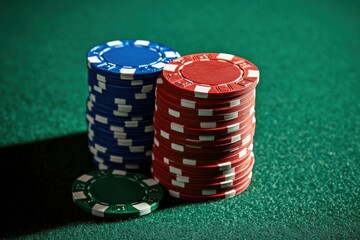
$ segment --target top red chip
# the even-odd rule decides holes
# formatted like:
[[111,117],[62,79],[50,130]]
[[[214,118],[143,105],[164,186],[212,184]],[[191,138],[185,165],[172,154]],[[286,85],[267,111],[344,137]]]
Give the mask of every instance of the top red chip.
[[167,86],[176,91],[198,98],[219,98],[240,95],[250,90],[255,88],[259,80],[259,71],[257,67],[247,60],[233,55],[222,53],[203,53],[199,54],[194,54],[181,57],[174,60],[168,64],[163,68],[162,77],[158,82],[158,84],[164,84],[164,87]]

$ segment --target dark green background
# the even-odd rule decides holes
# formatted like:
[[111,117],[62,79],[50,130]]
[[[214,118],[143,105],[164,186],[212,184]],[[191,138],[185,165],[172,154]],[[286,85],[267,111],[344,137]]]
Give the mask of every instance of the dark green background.
[[[111,237],[125,239],[223,239],[246,238],[260,239],[283,238],[289,239],[312,238],[360,238],[359,174],[360,142],[360,1],[196,1],[130,1],[1,1],[0,74],[0,112],[1,202],[1,236],[51,239],[103,239]],[[161,42],[173,47],[183,55],[201,52],[224,52],[241,56],[255,63],[261,71],[261,79],[257,89],[257,124],[254,149],[256,160],[252,184],[247,191],[235,198],[221,201],[191,204],[167,197],[159,210],[145,217],[124,221],[104,221],[88,215],[71,202],[71,184],[76,177],[95,168],[91,164],[86,146],[84,113],[87,90],[85,57],[87,50],[99,43],[115,39],[144,39]]]

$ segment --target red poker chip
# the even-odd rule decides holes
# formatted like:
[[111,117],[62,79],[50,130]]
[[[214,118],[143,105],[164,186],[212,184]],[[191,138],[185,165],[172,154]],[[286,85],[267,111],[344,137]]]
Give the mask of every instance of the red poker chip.
[[217,106],[214,104],[207,104],[206,106],[202,105],[203,106],[198,108],[192,107],[194,108],[185,107],[189,105],[180,104],[182,103],[180,102],[175,102],[177,101],[163,96],[164,95],[159,93],[161,92],[157,92],[156,97],[156,102],[158,106],[163,107],[168,107],[177,111],[188,113],[193,115],[206,116],[211,116],[225,114],[232,112],[238,111],[242,109],[246,106],[254,102],[256,97],[252,94],[240,100],[242,102],[234,106],[226,106],[222,107]]
[[[253,174],[249,174],[248,178],[243,182],[245,183],[236,186],[232,188],[227,189],[223,192],[218,194],[210,195],[197,195],[185,193],[176,190],[171,186],[165,186],[170,196],[181,199],[191,201],[203,201],[210,200],[225,199],[233,197],[238,195],[244,191],[248,188],[251,182],[251,175]],[[159,179],[154,179],[157,180]]]
[[168,184],[175,187],[176,189],[181,191],[182,189],[186,190],[213,189],[224,189],[233,187],[241,183],[244,179],[248,177],[251,173],[253,169],[254,162],[253,158],[242,171],[238,173],[234,179],[229,180],[225,181],[213,182],[206,183],[208,182],[196,183],[186,183],[178,181],[171,176],[162,174],[163,173],[155,169],[151,169],[152,175],[158,177],[156,178],[160,179],[167,184]]
[[227,188],[215,188],[217,187],[210,188],[205,185],[205,186],[198,188],[191,188],[186,185],[182,186],[173,185],[171,181],[171,180],[163,178],[164,177],[158,176],[154,171],[153,174],[153,178],[157,181],[163,186],[167,188],[171,188],[176,191],[180,193],[198,196],[211,196],[221,194],[229,190],[229,189],[233,189],[241,185],[248,180],[251,175],[251,173],[242,177],[234,186]]
[[251,182],[251,178],[247,178],[249,179],[242,185],[240,185],[232,189],[229,189],[225,192],[219,194],[208,196],[198,196],[189,194],[181,193],[177,191],[172,189],[171,187],[167,188],[167,190],[170,196],[181,199],[191,201],[203,201],[210,200],[225,199],[234,197],[238,195],[244,191],[248,188]]
[[255,129],[254,128],[252,129],[248,129],[250,130],[248,134],[240,141],[226,145],[221,146],[205,147],[196,146],[184,145],[167,140],[162,138],[158,138],[156,134],[154,137],[154,143],[157,147],[161,147],[160,148],[164,146],[178,153],[183,153],[206,154],[214,154],[223,153],[227,154],[229,152],[231,153],[243,148],[249,143],[252,142],[253,139],[252,139],[255,133]]
[[[190,120],[204,122],[212,122],[227,121],[231,120],[236,119],[245,114],[250,112],[251,113],[254,111],[255,107],[255,102],[253,101],[248,104],[239,110],[222,114],[214,115],[210,116],[202,115],[198,115],[196,111],[191,112],[191,111],[180,110],[178,109],[176,110],[169,107],[165,105],[163,106],[159,106],[156,102],[155,105],[155,110],[160,111],[158,110],[162,110],[162,115],[165,119],[167,116],[169,120],[175,119],[177,122],[181,121],[186,122],[186,120]],[[168,117],[173,117],[171,118]]]
[[[252,105],[248,108],[241,112],[235,112],[234,116],[226,120],[216,120],[216,115],[212,121],[211,117],[201,117],[205,119],[199,119],[196,115],[190,118],[189,116],[183,117],[176,117],[172,116],[169,112],[163,108],[160,108],[156,106],[153,114],[159,117],[159,121],[165,122],[174,122],[185,126],[191,128],[199,129],[203,131],[214,131],[218,129],[231,127],[233,125],[244,125],[245,121],[249,120],[249,117],[254,116],[255,110]],[[154,116],[153,119],[154,122]]]
[[254,90],[248,92],[242,95],[234,97],[218,99],[205,99],[193,98],[186,95],[177,94],[173,94],[167,89],[162,88],[161,84],[156,90],[156,96],[162,95],[162,97],[175,104],[182,107],[192,109],[211,108],[234,107],[247,102],[249,98],[256,95]]
[[204,179],[205,178],[214,178],[222,176],[233,173],[240,170],[240,168],[231,168],[223,171],[213,172],[192,172],[178,168],[178,167],[171,166],[155,159],[153,159],[152,164],[153,168],[155,165],[157,166],[168,172],[178,175],[191,177],[196,178]]
[[[163,130],[164,128],[158,126],[158,123],[154,128],[154,132],[160,136],[158,140],[164,140],[168,142],[173,142],[195,148],[222,147],[226,148],[227,146],[243,140],[247,137],[250,133],[255,131],[256,124],[254,119],[250,124],[242,128],[237,131],[227,134],[211,137],[216,140],[204,141],[198,141],[198,144],[189,144],[186,142],[192,142],[197,143],[195,139],[201,136],[197,135],[180,134],[171,130],[167,129],[168,131]],[[195,138],[191,140],[187,137]],[[233,137],[233,140],[229,139],[229,138]],[[204,144],[201,143],[204,142]],[[207,135],[210,136],[212,135]]]
[[[192,95],[190,95],[185,92],[181,92],[174,88],[164,81],[164,76],[162,73],[157,80],[157,82],[156,87],[160,86],[165,90],[177,95],[177,96],[186,98],[190,98],[204,100],[222,100],[229,101],[227,100],[238,98],[254,90],[255,90],[256,85],[250,86],[242,91],[239,92],[238,95],[231,95],[233,94],[227,95],[214,95],[210,96],[205,94],[199,93],[195,93]],[[198,87],[201,88],[201,86]]]
[[[178,175],[185,175],[180,172],[184,172],[192,175],[193,177],[199,175],[198,178],[201,178],[201,176],[216,175],[222,174],[221,175],[230,173],[235,172],[239,173],[239,170],[243,169],[249,162],[254,156],[252,152],[250,154],[242,158],[234,159],[230,162],[225,162],[222,164],[218,164],[209,162],[208,164],[199,166],[195,166],[184,164],[180,162],[174,161],[175,160],[165,158],[158,154],[157,153],[152,156],[152,161],[157,162],[158,166],[162,167],[165,171],[171,168],[171,173]],[[184,176],[189,176],[188,174]]]
[[170,133],[158,128],[159,127],[155,127],[154,132],[155,130],[155,134],[160,140],[169,141],[178,144],[188,146],[193,146],[203,148],[211,148],[215,147],[216,148],[233,144],[240,142],[246,138],[249,134],[251,132],[255,129],[255,124],[252,124],[245,128],[240,130],[240,131],[216,140],[212,141],[203,141],[185,138],[180,137],[176,134],[170,134]]
[[221,115],[207,116],[198,116],[193,114],[189,114],[183,111],[179,111],[169,107],[168,106],[162,107],[155,103],[155,111],[159,113],[161,117],[169,121],[186,124],[190,127],[191,126],[197,128],[213,128],[225,126],[233,124],[252,113],[253,113],[254,109],[254,103],[247,105],[244,109],[226,114]]
[[177,181],[182,183],[203,184],[215,184],[225,182],[231,180],[235,181],[243,174],[244,170],[242,169],[239,170],[235,172],[215,177],[209,178],[210,177],[189,176],[185,176],[177,174],[172,173],[167,171],[156,164],[152,164],[152,169],[160,174],[164,176],[167,176]]
[[228,145],[225,149],[222,145],[222,147],[212,148],[194,148],[187,146],[174,143],[167,143],[166,141],[162,141],[162,142],[155,138],[154,139],[154,145],[160,148],[163,148],[171,151],[175,153],[176,154],[181,154],[185,156],[194,156],[192,157],[203,156],[212,155],[215,157],[226,157],[235,153],[246,147],[246,144],[251,143],[253,142],[252,135],[248,135],[250,136],[246,139],[247,141],[243,143],[245,144],[234,143],[236,144]]
[[204,179],[205,178],[215,178],[234,173],[238,172],[245,167],[240,164],[241,165],[226,170],[220,171],[205,172],[193,171],[189,171],[189,169],[184,169],[167,164],[162,161],[155,158],[152,161],[153,168],[154,166],[155,165],[161,168],[166,172],[168,172],[172,173],[176,175],[186,176],[188,177]]
[[199,169],[208,167],[209,166],[219,166],[219,168],[224,170],[230,167],[226,167],[233,164],[244,159],[247,159],[252,153],[252,144],[249,145],[241,150],[241,151],[227,157],[222,157],[213,159],[205,158],[194,158],[195,157],[189,158],[181,155],[175,152],[163,150],[159,148],[154,145],[152,153],[156,154],[159,159],[165,162],[169,160],[188,166],[199,167]]
[[190,168],[196,169],[201,172],[202,171],[208,171],[212,169],[215,171],[224,170],[234,167],[239,163],[244,161],[249,158],[253,154],[251,150],[247,148],[244,148],[242,154],[237,154],[227,158],[223,158],[215,160],[194,159],[188,158],[182,158],[181,156],[177,156],[176,153],[169,153],[163,154],[159,150],[159,148],[154,147],[152,154],[160,160],[168,164],[176,163],[187,168],[192,169]]
[[241,122],[254,113],[255,110],[254,105],[250,105],[246,108],[238,112],[235,112],[223,115],[213,116],[212,117],[206,116],[197,116],[184,114],[177,114],[172,110],[168,108],[167,109],[159,107],[156,104],[154,114],[157,113],[163,121],[173,122],[191,127],[190,124],[195,124],[194,128],[205,128],[207,129],[212,128],[216,128],[225,127],[235,122]]
[[171,93],[175,94],[179,97],[185,98],[196,99],[199,103],[199,99],[201,101],[207,100],[205,101],[220,101],[224,100],[225,101],[229,101],[233,100],[237,98],[240,98],[252,91],[254,91],[256,86],[250,86],[242,91],[237,94],[239,95],[228,94],[230,95],[214,95],[210,96],[205,94],[197,93],[190,95],[186,92],[181,92],[176,89],[167,83],[164,79],[164,75],[162,73],[157,80],[156,86],[158,87],[161,86],[161,88]]
[[236,143],[241,141],[249,135],[249,133],[255,129],[255,123],[253,123],[234,133],[228,134],[230,135],[225,135],[221,138],[217,138],[216,140],[209,141],[205,141],[190,139],[183,134],[175,133],[172,131],[167,130],[167,131],[164,130],[156,124],[154,124],[154,131],[159,140],[162,139],[165,141],[167,141],[183,145],[187,145],[201,147],[205,148],[214,147],[219,147],[228,145]]
[[240,158],[246,155],[248,151],[252,151],[253,147],[252,141],[250,141],[247,145],[233,152],[222,152],[209,154],[205,153],[180,153],[169,148],[165,145],[161,147],[156,146],[156,144],[153,144],[153,150],[156,149],[161,155],[166,156],[170,158],[177,159],[178,161],[182,161],[184,159],[189,159],[198,161],[219,162],[225,162],[234,159]]
[[167,183],[172,186],[176,186],[178,188],[176,189],[196,190],[203,189],[201,190],[208,189],[223,189],[232,188],[240,184],[251,174],[252,170],[252,166],[249,165],[248,168],[244,169],[244,171],[235,178],[234,179],[220,182],[210,183],[185,183],[177,181],[169,176],[161,175],[153,170],[152,171],[153,175],[157,176],[158,179],[162,179]]
[[[179,181],[178,182],[177,177],[174,177],[174,173],[170,172],[167,172],[163,167],[159,165],[157,161],[153,165],[153,172],[157,174],[160,178],[162,178],[170,183],[173,179],[175,184],[180,183],[180,187],[183,187],[183,184],[197,185],[201,185],[205,188],[207,186],[217,185],[221,186],[224,181],[220,180],[221,181],[213,181],[211,177],[212,176],[202,175],[188,176],[186,175],[184,176],[189,178],[193,181],[191,182],[185,182],[181,180]],[[250,158],[249,160],[237,168],[236,167],[236,171],[230,173],[236,176],[230,180],[235,181],[241,178],[247,173],[251,172],[254,164],[254,158]],[[177,176],[182,176],[184,177],[183,175],[175,174]],[[220,176],[224,176],[225,175],[220,175]]]
[[[185,125],[190,128],[207,129],[219,128],[223,128],[234,125],[237,125],[247,120],[248,120],[249,116],[250,113],[230,120],[224,121],[202,121],[196,120],[196,118],[191,119],[183,118],[177,118],[170,115],[169,114],[169,113],[164,111],[163,109],[157,108],[154,112],[155,115],[155,112],[160,115],[161,115],[160,120],[177,123],[177,124],[181,124]],[[243,121],[242,118],[246,118]]]
[[236,186],[237,185],[251,174],[253,167],[254,161],[251,161],[246,168],[244,168],[242,172],[238,172],[240,173],[232,180],[225,181],[213,183],[182,183],[173,179],[170,176],[170,181],[171,185],[174,185],[182,188],[191,189],[204,189],[208,188],[215,189],[224,189]]
[[[237,172],[238,174],[248,166],[251,158],[253,157],[251,156],[233,164],[233,165],[228,164],[226,169],[221,166],[208,165],[207,168],[203,166],[202,168],[197,167],[199,166],[195,166],[183,165],[183,164],[172,161],[162,161],[161,163],[161,159],[155,156],[154,155],[153,161],[156,161],[161,168],[164,163],[170,167],[180,169],[189,173],[191,172],[192,173],[197,172],[195,173],[200,173],[198,177],[200,177],[200,174],[207,174],[205,175],[216,174],[221,173],[230,169],[234,169],[229,172]],[[161,174],[165,176],[169,176],[167,174]]]
[[[237,137],[237,135],[242,134],[250,127],[256,122],[255,115],[253,112],[253,114],[241,122],[234,124],[230,125],[226,127],[229,130],[228,133],[218,134],[216,133],[211,135],[206,132],[205,131],[206,135],[198,134],[190,134],[183,132],[179,131],[179,129],[171,129],[167,123],[158,118],[154,119],[153,123],[154,131],[157,130],[161,134],[162,134],[165,139],[171,140],[171,137],[180,138],[184,140],[185,142],[189,142],[189,145],[194,142],[194,145],[200,145],[205,142],[209,142],[211,144],[215,143],[220,145],[223,143],[227,143],[229,137]],[[216,128],[221,130],[226,128],[225,127],[221,128]],[[163,131],[164,133],[160,132]]]
[[238,96],[251,89],[255,88],[259,80],[259,72],[257,67],[247,60],[233,55],[222,53],[202,53],[198,54],[188,55],[176,59],[165,66],[162,73],[163,83],[166,86],[171,86],[174,92],[181,92],[197,98],[220,98],[226,96]]
[[193,147],[186,145],[182,145],[177,143],[169,142],[165,140],[158,140],[155,136],[153,145],[165,151],[171,152],[175,155],[181,154],[183,156],[194,156],[192,157],[211,155],[212,158],[222,158],[230,156],[237,153],[253,143],[254,130],[248,134],[246,138],[242,141],[237,142],[230,145],[209,147]]
[[[208,186],[211,187],[217,185],[217,186],[221,186],[225,183],[229,181],[228,180],[224,181],[222,180],[218,181],[214,181],[212,178],[204,176],[184,176],[189,178],[192,180],[186,182],[182,180],[178,181],[178,177],[183,175],[181,175],[175,174],[170,172],[166,172],[166,169],[163,168],[156,163],[153,166],[153,170],[159,177],[163,178],[169,181],[169,183],[174,180],[174,184],[179,184],[180,188],[186,185],[200,185],[204,187]],[[243,165],[238,167],[236,171],[230,174],[234,174],[234,178],[230,179],[232,182],[236,181],[240,178],[241,178],[252,170],[254,163],[254,158],[252,157],[248,159],[242,164]]]
[[[154,111],[153,124],[175,134],[194,135],[196,141],[199,135],[224,135],[235,133],[248,126],[255,122],[254,112],[250,112],[245,115],[241,116],[236,119],[228,121],[214,122],[200,122],[192,120],[183,120],[176,119],[168,116],[167,120],[161,113],[159,109]],[[184,126],[186,131],[180,127],[180,129],[176,128],[177,125]]]
[[[241,122],[225,126],[212,128],[200,128],[190,127],[185,124],[187,123],[182,123],[171,121],[169,121],[165,119],[156,111],[154,111],[154,115],[153,122],[160,125],[165,127],[165,129],[170,129],[175,132],[181,133],[189,135],[213,136],[216,136],[230,134],[234,132],[237,132],[242,126]],[[250,112],[243,116],[244,117],[242,121],[244,121],[250,117],[253,119],[252,116],[253,114],[254,113]]]
[[200,155],[190,154],[180,154],[165,148],[159,148],[155,145],[153,145],[152,151],[158,153],[159,156],[165,157],[177,162],[184,163],[192,164],[198,166],[202,166],[212,164],[221,164],[238,160],[244,158],[252,152],[253,146],[250,142],[247,146],[240,150],[230,154],[223,154],[214,156],[214,154],[208,155],[204,154]]
[[200,172],[213,172],[224,171],[241,165],[246,163],[253,155],[251,152],[244,157],[221,163],[212,163],[210,162],[206,164],[202,165],[194,165],[194,162],[189,160],[190,161],[177,161],[170,158],[165,157],[158,153],[159,152],[154,151],[152,154],[152,159],[156,159],[157,161],[161,161],[168,165],[169,165],[180,168],[181,169],[193,172],[195,171]]

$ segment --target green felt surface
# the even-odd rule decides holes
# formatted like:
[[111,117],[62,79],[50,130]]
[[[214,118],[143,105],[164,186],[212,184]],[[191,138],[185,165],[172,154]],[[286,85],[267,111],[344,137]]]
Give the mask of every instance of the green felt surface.
[[[199,1],[35,1],[1,1],[0,20],[1,31],[0,94],[0,178],[2,187],[1,228],[0,237],[19,237],[29,239],[231,239],[277,239],[360,238],[360,162],[360,1]],[[85,57],[87,50],[99,43],[115,39],[144,39],[161,42],[173,47],[183,55],[200,52],[225,52],[241,56],[254,62],[261,70],[261,79],[257,90],[255,152],[256,160],[252,184],[246,192],[232,199],[206,203],[188,203],[167,197],[157,211],[145,217],[123,221],[105,221],[88,215],[71,202],[71,184],[76,177],[93,169],[86,147],[84,111],[87,91]]]

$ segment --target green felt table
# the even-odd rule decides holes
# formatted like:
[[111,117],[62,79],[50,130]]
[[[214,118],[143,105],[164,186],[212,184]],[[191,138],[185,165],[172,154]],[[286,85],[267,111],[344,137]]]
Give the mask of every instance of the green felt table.
[[[276,239],[360,238],[360,62],[360,1],[313,0],[297,1],[96,1],[35,1],[1,1],[0,20],[1,31],[0,92],[0,133],[1,225],[0,237],[35,239]],[[158,210],[149,215],[134,219],[109,221],[88,215],[72,202],[71,183],[80,175],[94,169],[86,146],[85,102],[87,95],[86,51],[99,43],[115,39],[145,39],[164,43],[176,49],[182,55],[201,52],[224,52],[241,56],[255,63],[261,71],[261,79],[257,89],[256,112],[257,122],[254,149],[256,159],[252,183],[247,191],[232,199],[198,203],[189,203],[166,196]]]

